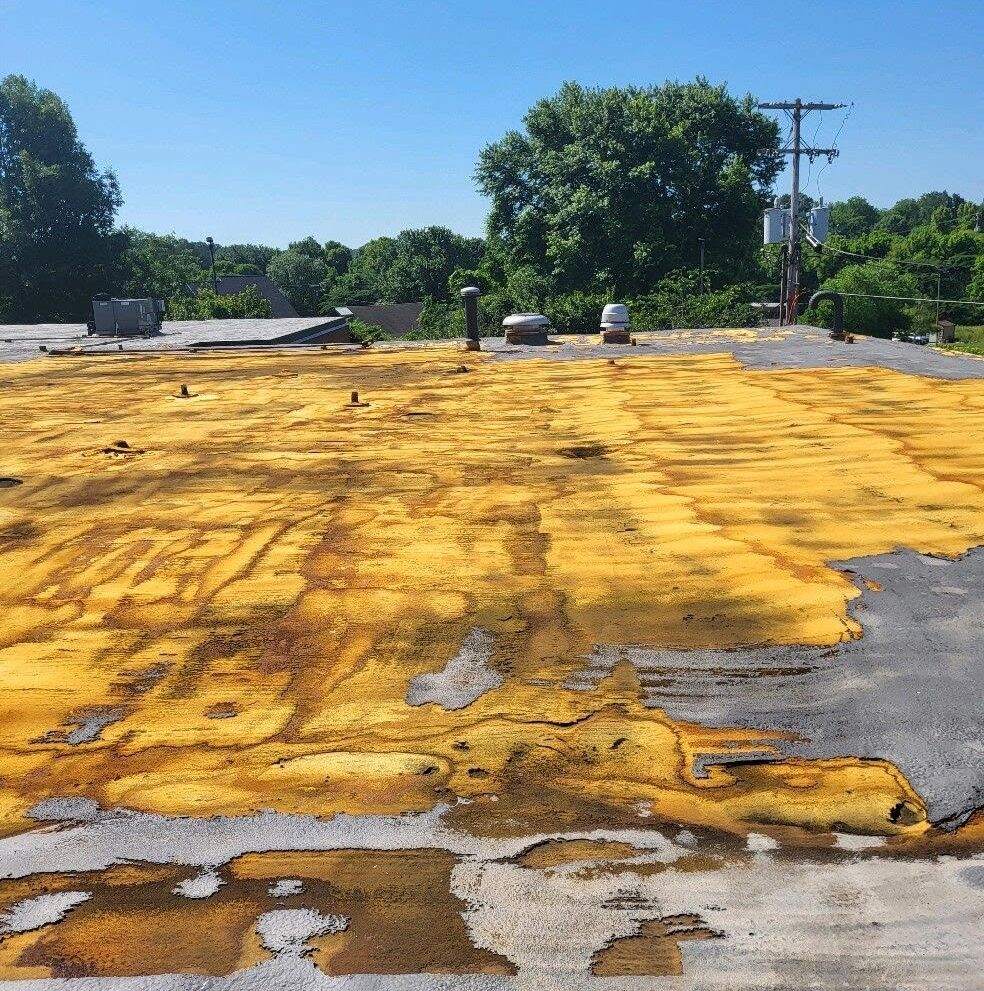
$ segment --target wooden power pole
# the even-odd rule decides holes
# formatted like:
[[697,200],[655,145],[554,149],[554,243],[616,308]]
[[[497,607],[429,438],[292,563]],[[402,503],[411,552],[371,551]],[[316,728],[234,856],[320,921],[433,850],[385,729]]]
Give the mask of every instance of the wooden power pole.
[[812,148],[801,141],[801,122],[810,112],[844,108],[846,104],[811,102],[805,103],[799,97],[793,101],[759,103],[757,109],[784,110],[792,120],[792,146],[781,149],[781,153],[792,156],[792,178],[790,200],[790,220],[786,258],[786,296],[784,309],[785,319],[780,315],[781,322],[792,323],[796,321],[800,284],[800,233],[798,212],[799,208],[799,171],[800,157],[807,154],[812,162],[817,156],[825,156],[830,161],[839,154],[837,148]]

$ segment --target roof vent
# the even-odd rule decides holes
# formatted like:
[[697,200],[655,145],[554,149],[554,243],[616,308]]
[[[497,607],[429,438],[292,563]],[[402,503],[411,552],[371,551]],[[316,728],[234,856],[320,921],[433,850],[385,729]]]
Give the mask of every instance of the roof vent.
[[631,340],[629,332],[630,323],[628,309],[625,304],[615,303],[606,305],[603,309],[601,319],[601,338],[603,343],[610,344],[629,344]]
[[547,336],[550,325],[549,319],[541,314],[531,313],[519,313],[508,316],[503,320],[503,325],[506,342],[510,344],[539,345],[546,345],[548,341]]

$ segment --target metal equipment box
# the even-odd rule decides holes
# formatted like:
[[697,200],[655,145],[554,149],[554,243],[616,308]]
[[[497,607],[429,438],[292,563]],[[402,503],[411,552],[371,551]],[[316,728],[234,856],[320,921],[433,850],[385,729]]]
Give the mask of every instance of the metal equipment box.
[[162,301],[148,298],[134,299],[97,298],[92,300],[93,316],[93,334],[105,336],[144,336],[160,333],[164,307]]

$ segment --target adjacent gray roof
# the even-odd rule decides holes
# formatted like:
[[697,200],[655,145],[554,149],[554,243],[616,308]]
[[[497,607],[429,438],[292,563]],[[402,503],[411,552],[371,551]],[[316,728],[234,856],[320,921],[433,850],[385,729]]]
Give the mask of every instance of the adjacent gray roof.
[[271,308],[271,317],[276,318],[296,318],[298,314],[282,290],[265,275],[227,275],[218,277],[216,281],[216,292],[221,295],[231,295],[240,293],[249,286],[255,286],[269,303]]
[[17,361],[37,357],[42,345],[49,351],[80,349],[88,353],[119,351],[165,351],[190,348],[229,347],[253,345],[297,346],[348,342],[350,338],[345,319],[337,316],[320,316],[277,319],[242,319],[163,322],[161,334],[147,337],[107,337],[88,335],[86,324],[49,324],[0,326],[0,361]]
[[393,304],[353,305],[337,308],[335,312],[347,318],[354,318],[380,327],[392,337],[402,337],[418,326],[422,308],[421,303],[397,303]]

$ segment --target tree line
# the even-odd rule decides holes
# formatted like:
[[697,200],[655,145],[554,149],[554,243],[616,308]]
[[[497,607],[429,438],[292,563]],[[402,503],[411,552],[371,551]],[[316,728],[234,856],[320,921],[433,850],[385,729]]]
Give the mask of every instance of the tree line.
[[[752,96],[740,98],[700,77],[690,82],[641,87],[587,88],[571,82],[531,107],[518,128],[480,151],[474,179],[491,204],[484,238],[465,237],[439,226],[404,231],[354,248],[309,236],[282,249],[258,244],[215,244],[215,274],[266,275],[282,289],[300,314],[317,316],[343,304],[422,301],[422,337],[461,333],[460,286],[480,285],[482,321],[491,329],[510,311],[533,310],[546,313],[560,330],[593,330],[605,302],[628,301],[638,327],[742,325],[756,321],[753,301],[777,298],[777,249],[761,247],[761,217],[783,165],[776,122],[757,111]],[[207,243],[117,226],[122,199],[115,174],[99,170],[82,141],[63,99],[19,75],[0,81],[0,318],[4,323],[84,320],[96,292],[164,298],[171,318],[270,315],[259,293],[217,297],[211,290],[211,257]],[[984,236],[978,230],[979,206],[953,194],[931,193],[881,211],[859,196],[833,205],[829,251],[805,250],[806,283],[884,295],[935,295],[938,275],[943,298],[984,298]],[[860,300],[849,304],[849,322],[883,332],[921,320],[919,310],[886,301]],[[705,246],[706,268],[697,269],[700,242]]]

